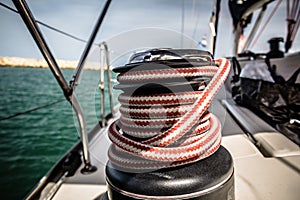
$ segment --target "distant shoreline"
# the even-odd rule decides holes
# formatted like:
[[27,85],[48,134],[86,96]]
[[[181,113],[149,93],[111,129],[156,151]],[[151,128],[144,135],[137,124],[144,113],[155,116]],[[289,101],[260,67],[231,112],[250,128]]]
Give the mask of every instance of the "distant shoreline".
[[[15,67],[34,68],[49,68],[49,67],[46,61],[42,59],[25,58],[15,57],[0,57],[0,67]],[[74,69],[77,67],[78,61],[58,60],[57,59],[57,63],[61,70],[62,69]],[[83,69],[94,70],[99,70],[99,64],[97,63],[89,63],[86,65],[88,66]]]

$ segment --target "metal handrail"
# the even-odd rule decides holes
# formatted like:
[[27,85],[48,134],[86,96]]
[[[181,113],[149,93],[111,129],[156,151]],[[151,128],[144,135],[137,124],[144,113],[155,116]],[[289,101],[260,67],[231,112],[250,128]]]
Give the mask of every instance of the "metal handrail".
[[239,51],[238,53],[239,40],[241,35],[243,31],[242,25],[245,20],[246,20],[248,16],[258,9],[275,0],[265,0],[263,1],[258,1],[256,2],[251,6],[245,10],[239,22],[235,31],[234,42],[234,46],[233,53],[236,55],[238,55]]
[[256,34],[258,28],[261,23],[263,17],[267,8],[267,5],[263,5],[261,10],[252,29],[249,35],[247,41],[246,39],[245,47],[244,45],[242,52],[243,50],[243,52],[247,50],[252,42],[255,34]]
[[101,13],[94,28],[86,46],[82,54],[74,74],[70,82],[70,87],[71,85],[72,90],[74,90],[77,84],[81,74],[83,68],[89,52],[93,44],[97,34],[103,21],[106,14],[110,5],[111,1],[112,0],[107,0]]
[[88,146],[88,139],[86,131],[86,125],[83,112],[81,107],[76,97],[75,92],[73,92],[71,87],[67,84],[66,80],[63,75],[43,36],[25,0],[13,0],[13,2],[23,20],[31,34],[48,65],[61,88],[63,92],[65,97],[70,103],[76,114],[80,128],[81,141],[83,146],[83,153],[84,167],[81,171],[86,174],[96,171],[97,168],[92,165],[91,163]]
[[114,105],[113,100],[112,88],[111,75],[111,70],[109,52],[108,47],[106,43],[107,42],[103,42],[99,45],[100,49],[100,79],[99,88],[101,96],[100,102],[101,118],[101,123],[102,127],[104,127],[106,123],[105,112],[105,91],[104,93],[105,85],[105,70],[106,70],[108,85],[109,93],[110,107],[112,116],[114,114],[113,109]]

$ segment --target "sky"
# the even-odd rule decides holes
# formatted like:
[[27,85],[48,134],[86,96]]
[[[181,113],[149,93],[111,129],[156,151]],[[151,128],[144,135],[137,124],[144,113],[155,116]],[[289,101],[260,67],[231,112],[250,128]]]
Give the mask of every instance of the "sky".
[[[184,48],[196,48],[199,42],[205,35],[209,41],[210,30],[208,24],[214,1],[200,0],[113,0],[97,37],[97,42],[107,42],[114,57],[112,58],[117,58],[125,54],[143,48],[161,47]],[[104,0],[90,0],[86,1],[78,0],[27,0],[28,5],[36,19],[87,41],[94,25],[105,2]],[[0,56],[28,57],[29,58],[42,58],[41,54],[35,44],[19,15],[0,6]],[[72,39],[41,26],[40,28],[55,58],[69,60],[78,60],[84,49],[85,43]],[[227,0],[222,0],[222,4],[220,16],[216,57],[232,55],[233,31],[231,23],[231,18],[228,9]],[[267,41],[272,37],[285,37],[286,33],[285,22],[285,15],[286,9],[284,8],[276,13],[264,33],[259,39],[256,46],[252,50],[256,52],[267,52],[269,47]],[[298,34],[291,52],[300,51],[299,35]],[[269,7],[264,20],[266,20],[276,3],[276,0]],[[15,8],[13,4],[10,0],[0,0],[0,2]],[[96,56],[98,53],[98,46],[93,46]],[[285,7],[285,0],[283,1],[281,6]],[[251,26],[246,29],[245,35],[247,32]]]

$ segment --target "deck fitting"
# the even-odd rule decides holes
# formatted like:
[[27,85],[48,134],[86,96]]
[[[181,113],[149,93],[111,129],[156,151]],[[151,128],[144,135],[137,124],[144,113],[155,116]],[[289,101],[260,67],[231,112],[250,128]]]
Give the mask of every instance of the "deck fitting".
[[90,174],[96,171],[97,171],[97,167],[94,166],[90,164],[86,164],[84,167],[84,168],[81,169],[81,173],[85,175]]

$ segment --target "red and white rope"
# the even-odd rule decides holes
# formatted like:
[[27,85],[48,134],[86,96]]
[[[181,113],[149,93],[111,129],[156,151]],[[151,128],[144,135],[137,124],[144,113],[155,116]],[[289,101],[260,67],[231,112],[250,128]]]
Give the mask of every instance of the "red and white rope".
[[205,88],[201,91],[169,93],[142,96],[122,94],[119,96],[121,117],[109,126],[109,137],[113,144],[109,151],[109,158],[111,162],[120,167],[134,169],[156,169],[162,167],[169,167],[181,165],[200,160],[212,154],[219,148],[221,141],[221,128],[219,120],[212,114],[207,111],[210,104],[229,74],[230,66],[228,59],[216,59],[214,65],[210,66],[147,70],[121,73],[118,77],[119,84],[124,84],[148,81],[165,80],[169,80],[173,78],[211,76],[211,80]]

